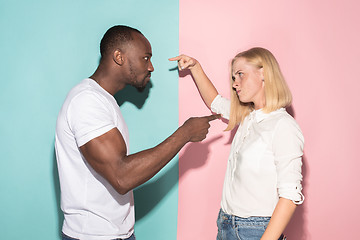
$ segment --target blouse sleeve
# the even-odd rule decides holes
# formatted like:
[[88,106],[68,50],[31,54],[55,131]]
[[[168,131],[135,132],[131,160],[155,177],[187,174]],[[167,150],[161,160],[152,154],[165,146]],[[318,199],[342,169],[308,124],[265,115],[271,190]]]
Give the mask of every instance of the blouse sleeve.
[[304,141],[303,134],[294,119],[290,118],[284,118],[279,121],[274,134],[273,143],[273,147],[275,158],[275,163],[278,177],[277,180],[277,185],[279,197],[282,197],[291,200],[296,204],[302,204],[304,200],[304,197],[302,193],[302,187],[301,183],[302,179],[302,171],[301,173]]
[[229,119],[230,113],[230,100],[225,98],[220,95],[217,95],[211,104],[211,111],[212,111],[218,114],[222,114],[222,117],[226,119]]

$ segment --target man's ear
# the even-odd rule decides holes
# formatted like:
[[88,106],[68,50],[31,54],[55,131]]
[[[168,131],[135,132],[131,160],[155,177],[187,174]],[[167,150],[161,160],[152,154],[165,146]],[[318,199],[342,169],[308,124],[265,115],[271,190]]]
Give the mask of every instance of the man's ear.
[[124,56],[125,58],[123,51],[122,53],[120,49],[116,49],[113,54],[113,59],[115,63],[121,66],[124,64]]

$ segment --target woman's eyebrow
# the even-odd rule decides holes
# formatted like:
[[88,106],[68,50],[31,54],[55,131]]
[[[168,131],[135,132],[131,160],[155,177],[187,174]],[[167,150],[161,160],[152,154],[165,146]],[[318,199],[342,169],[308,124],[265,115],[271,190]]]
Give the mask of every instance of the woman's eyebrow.
[[239,73],[240,72],[242,72],[241,68],[239,71],[238,69],[235,73],[235,75]]

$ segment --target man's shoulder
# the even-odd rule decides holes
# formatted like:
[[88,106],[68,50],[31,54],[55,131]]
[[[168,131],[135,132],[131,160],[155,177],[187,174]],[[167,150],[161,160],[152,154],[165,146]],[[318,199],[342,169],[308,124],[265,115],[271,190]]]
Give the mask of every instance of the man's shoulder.
[[71,89],[68,94],[65,100],[69,102],[67,103],[81,102],[92,101],[97,100],[102,102],[104,101],[108,101],[105,99],[107,99],[105,95],[91,83],[92,79],[85,79]]
[[92,88],[90,84],[89,83],[88,79],[85,79],[83,80],[72,88],[69,92],[68,95],[68,97],[73,98],[73,97],[83,93],[90,92],[92,91]]

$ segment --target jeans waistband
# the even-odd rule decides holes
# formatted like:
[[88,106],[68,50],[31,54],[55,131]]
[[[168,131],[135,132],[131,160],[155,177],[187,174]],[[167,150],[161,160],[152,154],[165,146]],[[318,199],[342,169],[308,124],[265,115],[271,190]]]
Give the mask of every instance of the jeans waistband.
[[220,212],[220,216],[223,220],[224,221],[228,221],[232,223],[232,224],[236,224],[241,225],[241,224],[252,225],[252,224],[257,225],[267,225],[269,222],[271,217],[253,216],[245,218],[240,217],[233,215],[232,215],[225,213],[221,208]]
[[[70,236],[65,235],[67,234],[62,233],[62,240],[78,240],[80,239],[70,237]],[[133,240],[133,239],[135,240],[135,236],[133,233],[130,237],[125,239],[121,238],[111,239],[114,240]]]

